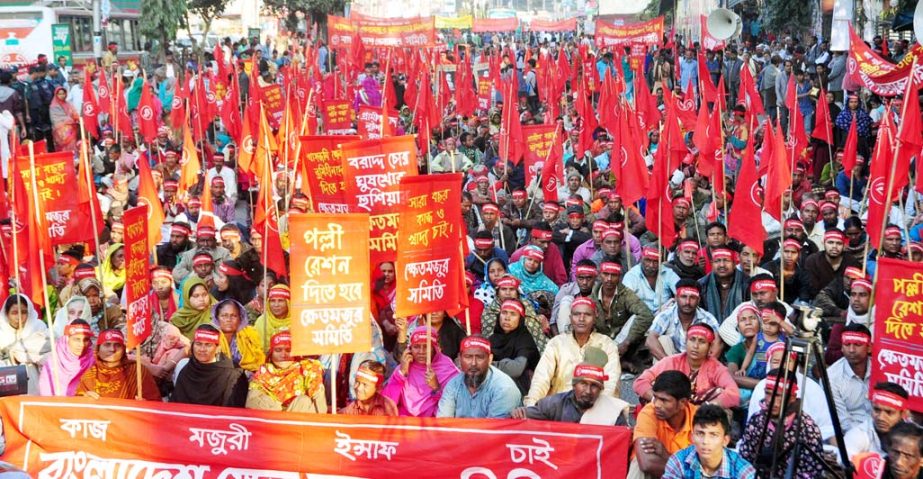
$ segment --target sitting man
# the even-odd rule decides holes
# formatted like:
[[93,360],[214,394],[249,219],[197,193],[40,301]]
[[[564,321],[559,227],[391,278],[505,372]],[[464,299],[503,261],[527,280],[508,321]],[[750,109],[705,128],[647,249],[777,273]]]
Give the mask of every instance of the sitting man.
[[598,274],[596,264],[587,259],[577,263],[575,267],[575,281],[564,284],[558,292],[555,298],[551,313],[551,321],[553,335],[570,332],[570,307],[573,300],[579,297],[588,297],[590,296]]
[[436,417],[481,418],[508,418],[513,410],[521,404],[521,394],[515,382],[507,375],[492,365],[493,359],[490,341],[480,336],[469,336],[461,341],[459,352],[459,360],[462,373],[452,378],[445,387],[438,405]]
[[856,424],[844,434],[844,443],[850,459],[861,453],[876,453],[883,456],[887,451],[889,446],[888,441],[889,433],[894,427],[908,419],[910,413],[907,403],[909,396],[906,390],[900,385],[889,382],[878,382],[871,391],[872,413],[862,421]]
[[727,447],[730,441],[730,424],[726,410],[714,405],[704,405],[696,411],[693,417],[692,445],[672,455],[667,462],[662,479],[680,479],[702,477],[721,479],[755,479],[756,469],[735,451]]
[[641,262],[634,266],[624,275],[622,284],[633,291],[645,304],[651,310],[652,314],[657,312],[670,298],[675,297],[677,284],[680,278],[674,271],[663,264],[659,249],[655,247],[643,247]]
[[712,345],[716,340],[714,329],[706,324],[695,324],[686,331],[686,352],[666,357],[641,374],[634,383],[634,390],[643,401],[650,401],[654,398],[652,384],[663,371],[676,370],[687,375],[694,387],[691,401],[695,404],[715,403],[728,408],[738,406],[740,398],[740,390],[727,368],[715,358],[709,356]]
[[[647,335],[646,343],[655,360],[660,360],[670,355],[685,352],[685,347],[687,331],[693,324],[708,324],[713,330],[718,330],[718,323],[716,318],[700,307],[700,291],[697,282],[690,279],[684,279],[677,282],[676,297],[675,302],[655,316]],[[723,344],[719,341],[715,341],[712,345],[711,356],[718,357],[721,353]]]
[[691,401],[692,385],[687,375],[680,371],[666,370],[657,375],[652,388],[651,399],[639,412],[633,435],[633,440],[635,455],[630,464],[628,477],[633,478],[660,477],[670,456],[690,445],[692,440],[692,425],[696,407]]
[[869,357],[871,352],[871,334],[867,328],[860,324],[851,324],[845,327],[841,337],[843,357],[832,364],[827,369],[831,390],[837,413],[844,434],[870,416],[872,412],[872,406],[869,400],[869,385],[871,373],[871,361]]
[[887,457],[882,479],[918,479],[923,478],[923,428],[911,423],[900,423],[891,430],[888,436],[889,445],[887,449]]

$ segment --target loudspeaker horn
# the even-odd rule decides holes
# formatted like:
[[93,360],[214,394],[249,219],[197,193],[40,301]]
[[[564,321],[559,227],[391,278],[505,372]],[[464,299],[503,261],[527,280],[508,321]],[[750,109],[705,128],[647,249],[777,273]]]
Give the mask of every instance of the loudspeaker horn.
[[706,26],[710,35],[718,40],[729,40],[739,35],[742,30],[742,23],[740,17],[730,9],[718,8],[708,15]]
[[913,22],[913,29],[917,42],[923,45],[923,1],[919,1],[916,6],[914,13]]

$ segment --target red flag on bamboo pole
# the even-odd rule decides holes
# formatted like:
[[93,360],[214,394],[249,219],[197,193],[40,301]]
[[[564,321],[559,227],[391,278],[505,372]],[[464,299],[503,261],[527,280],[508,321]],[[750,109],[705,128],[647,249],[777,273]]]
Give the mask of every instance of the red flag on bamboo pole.
[[201,165],[196,148],[191,135],[191,128],[187,125],[184,129],[184,135],[181,172],[179,183],[179,191],[188,193],[194,186],[198,184]]
[[729,212],[728,225],[728,235],[757,251],[762,255],[764,242],[766,238],[765,228],[760,220],[762,207],[761,200],[761,190],[755,162],[753,136],[749,134],[737,183],[737,188],[734,202]]
[[99,106],[92,85],[92,75],[89,69],[85,69],[85,74],[83,94],[83,101],[81,110],[81,114],[83,118],[84,127],[87,133],[94,138],[99,138],[98,123]]
[[138,106],[139,128],[140,133],[144,140],[149,143],[153,142],[157,136],[159,124],[159,119],[156,113],[155,102],[150,86],[146,81],[142,85],[142,90]]
[[150,167],[146,159],[142,157],[138,162],[139,171],[138,176],[139,180],[137,193],[138,195],[138,204],[142,203],[147,204],[148,226],[148,244],[153,250],[161,239],[161,228],[165,220],[165,214],[152,176]]
[[[891,206],[887,200],[887,189],[891,167],[891,163],[894,159],[893,141],[898,134],[895,132],[891,114],[885,114],[879,127],[878,136],[870,166],[870,172],[868,182],[868,214],[866,225],[869,243],[876,248],[880,248],[881,233],[885,217],[889,214]],[[897,197],[891,196],[892,202]]]
[[832,145],[833,143],[832,123],[828,104],[827,104],[825,91],[821,88],[818,98],[823,100],[817,102],[815,121],[815,127],[811,136]]

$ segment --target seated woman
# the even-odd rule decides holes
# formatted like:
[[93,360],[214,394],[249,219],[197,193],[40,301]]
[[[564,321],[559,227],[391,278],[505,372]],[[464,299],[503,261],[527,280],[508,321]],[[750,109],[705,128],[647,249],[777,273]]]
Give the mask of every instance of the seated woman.
[[[153,377],[160,390],[162,396],[167,398],[173,389],[173,373],[179,362],[189,356],[191,347],[191,341],[180,333],[176,327],[166,321],[157,319],[157,315],[152,315],[152,331],[150,335],[141,345],[141,363]],[[133,351],[129,351],[129,358],[134,360]]]
[[235,367],[239,367],[249,372],[255,372],[264,362],[266,358],[256,329],[248,325],[249,321],[244,306],[232,299],[226,299],[215,305],[212,309],[212,325],[218,328],[222,333],[219,345],[220,350],[223,354],[231,359]]
[[[82,374],[77,387],[76,395],[98,399],[102,397],[122,399],[136,399],[139,393],[136,363],[126,358],[125,338],[122,332],[118,330],[104,330],[99,335],[96,346],[96,362]],[[162,400],[158,387],[153,378],[146,370],[142,368],[140,394],[143,399],[157,402]]]
[[53,326],[55,338],[64,335],[64,328],[74,320],[81,319],[90,323],[92,315],[91,307],[86,297],[79,295],[72,295],[64,304],[63,307],[59,307],[55,315]]
[[379,362],[372,360],[367,360],[362,362],[356,372],[353,389],[356,399],[350,402],[345,408],[341,409],[340,413],[348,415],[393,416],[399,416],[396,404],[389,398],[381,394],[384,382],[385,367]]
[[474,292],[474,296],[482,302],[485,307],[493,303],[496,297],[497,292],[496,287],[496,283],[504,276],[508,273],[507,265],[505,261],[499,258],[495,258],[488,261],[485,267],[485,277],[483,281]]
[[[393,400],[397,405],[401,416],[434,417],[443,388],[459,371],[451,359],[441,353],[436,332],[425,326],[417,328],[411,336],[409,349],[404,352],[400,366],[393,374],[382,392],[383,395]],[[431,361],[427,365],[427,341],[431,344]]]
[[528,393],[531,377],[540,357],[538,350],[532,337],[525,327],[525,308],[519,300],[509,299],[501,304],[499,327],[495,333],[489,337],[494,361],[493,365],[511,377],[516,383],[523,395]]
[[40,371],[50,348],[48,329],[45,323],[40,320],[32,303],[27,296],[17,294],[8,297],[0,311],[0,366],[8,366],[25,365],[28,379],[28,394],[33,395],[38,394],[38,388]]
[[75,320],[65,328],[65,335],[57,339],[55,345],[55,355],[48,357],[42,368],[39,383],[39,394],[43,396],[74,396],[81,376],[94,363],[94,357],[90,345],[93,334],[89,324],[82,320]]
[[183,306],[176,311],[170,318],[170,323],[177,327],[184,336],[191,340],[198,326],[211,323],[211,307],[215,302],[210,295],[206,283],[194,275],[190,275],[182,285],[182,296]]
[[282,331],[271,337],[269,359],[251,378],[246,404],[246,408],[280,411],[286,411],[323,414],[327,412],[327,404],[323,378],[324,373],[323,368],[317,360],[305,358],[292,358],[291,353],[291,334],[287,331]]
[[268,350],[270,345],[270,339],[281,331],[290,329],[291,318],[290,313],[290,303],[291,295],[289,287],[283,284],[276,284],[269,289],[268,296],[268,307],[269,311],[263,313],[254,323],[254,327],[261,338],[261,344],[264,350]]
[[125,258],[125,251],[123,243],[112,243],[107,250],[107,255],[101,266],[101,272],[102,284],[104,288],[104,300],[112,304],[117,304],[125,284],[126,279]]
[[218,406],[245,407],[248,391],[248,382],[244,370],[235,367],[230,359],[219,352],[219,345],[221,334],[218,329],[208,323],[196,327],[193,335],[192,356],[181,361],[177,368],[174,391],[170,402]]
[[[439,345],[442,353],[454,361],[458,357],[460,343],[466,336],[465,332],[455,319],[447,315],[446,311],[437,311],[429,314],[429,321],[439,338]],[[425,315],[420,315],[408,329],[405,318],[397,318],[395,322],[398,328],[398,342],[394,351],[394,358],[399,361],[405,350],[407,334],[411,334],[418,328],[426,325],[427,319]]]
[[107,304],[103,298],[103,285],[94,277],[81,279],[78,283],[79,294],[85,297],[91,308],[91,318],[88,324],[90,325],[92,334],[98,334],[101,330],[117,328],[122,325],[122,313],[118,304]]
[[216,269],[214,274],[215,280],[211,292],[212,296],[219,301],[227,299],[232,299],[242,304],[246,304],[256,296],[256,283],[252,281],[236,260],[230,259],[226,259],[219,264]]
[[766,374],[766,349],[777,340],[767,340],[764,331],[775,331],[775,336],[778,340],[779,324],[764,326],[761,321],[759,309],[751,304],[746,304],[739,309],[737,317],[739,331],[744,340],[729,349],[726,355],[728,369],[740,389],[741,397],[741,405],[748,406],[753,389]]
[[512,299],[520,300],[525,309],[525,327],[532,337],[541,355],[550,338],[544,335],[542,322],[532,302],[522,294],[520,287],[521,281],[513,275],[507,275],[496,281],[497,294],[493,302],[488,305],[482,313],[481,322],[482,335],[489,338],[494,332],[500,317],[500,307],[505,300]]

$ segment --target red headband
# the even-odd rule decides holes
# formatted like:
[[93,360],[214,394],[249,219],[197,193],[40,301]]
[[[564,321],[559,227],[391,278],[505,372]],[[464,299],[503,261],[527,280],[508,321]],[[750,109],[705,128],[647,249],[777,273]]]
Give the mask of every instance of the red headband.
[[861,279],[865,277],[860,268],[852,266],[847,266],[844,271],[844,276],[845,276],[851,279]]
[[700,248],[699,244],[695,241],[691,240],[684,240],[679,244],[678,249],[682,251],[689,249],[696,251]]
[[95,278],[96,274],[94,268],[90,267],[84,268],[76,268],[73,274],[74,278],[78,281],[89,278]]
[[491,353],[491,343],[486,339],[482,337],[468,336],[462,340],[460,346],[459,350],[464,351],[473,348],[482,350],[489,354]]
[[411,336],[411,340],[410,341],[411,345],[424,344],[427,342],[427,337],[429,337],[431,342],[438,344],[438,338],[433,331],[426,327],[422,327],[415,330]]
[[188,237],[191,233],[191,229],[187,226],[180,224],[173,224],[171,227],[171,234],[181,234]]
[[850,331],[842,332],[841,341],[842,345],[853,344],[862,346],[870,344],[871,340],[871,337],[863,332]]
[[712,261],[716,261],[720,259],[726,259],[733,262],[733,253],[731,250],[723,248],[713,250],[712,255]]
[[552,232],[547,230],[543,230],[534,228],[531,231],[531,238],[536,239],[547,241],[551,241],[552,237]]
[[268,299],[279,299],[290,300],[291,296],[290,291],[283,287],[277,286],[273,286],[269,291],[268,295]]
[[873,390],[871,396],[871,402],[874,404],[894,408],[900,410],[904,410],[906,407],[906,399],[896,394],[887,391]]
[[[784,341],[778,341],[773,343],[768,347],[766,351],[765,356],[768,361],[775,352],[784,352],[786,346]],[[792,352],[790,356],[795,357],[796,353]]]
[[787,247],[793,248],[799,251],[803,248],[802,244],[798,241],[793,239],[786,239],[783,243],[783,249]]
[[291,347],[291,336],[290,332],[286,331],[282,331],[272,336],[270,344],[270,348],[274,348],[278,346],[286,346]]
[[374,384],[379,385],[383,383],[384,379],[383,375],[376,372],[364,366],[357,369],[356,375],[357,379],[361,378]]
[[895,236],[899,238],[901,237],[902,233],[900,228],[896,226],[890,226],[885,229],[884,234],[885,237],[893,237]]
[[[244,276],[244,272],[241,270],[232,266],[231,266],[224,262],[223,262],[218,267],[219,272],[227,276]],[[195,265],[195,259],[194,262]]]
[[498,280],[496,285],[497,289],[504,288],[519,288],[520,281],[515,276],[507,275]]
[[571,310],[572,310],[579,306],[587,306],[595,312],[596,308],[595,302],[591,299],[587,297],[579,297],[574,299],[574,300],[571,304]]
[[479,238],[474,240],[475,248],[480,249],[493,249],[494,245],[494,240],[486,238]]
[[204,343],[211,344],[219,344],[220,340],[220,334],[218,331],[214,331],[206,329],[196,329],[194,336],[194,342]]
[[512,192],[512,198],[515,199],[526,199],[527,195],[526,191],[522,190],[516,190]]
[[713,342],[715,338],[715,334],[713,330],[707,326],[700,324],[695,324],[690,326],[686,333],[686,337],[696,337],[696,336],[704,338],[708,343]]
[[851,284],[851,289],[856,287],[864,289],[868,291],[872,291],[872,283],[866,279],[862,278],[863,279],[858,279],[854,280]]
[[603,262],[600,266],[600,273],[617,274],[621,274],[622,268],[620,264],[612,262]]
[[537,247],[527,247],[523,253],[523,257],[533,259],[540,262],[544,261],[544,253]]
[[603,239],[609,238],[610,236],[614,236],[618,239],[621,240],[622,238],[622,234],[620,230],[613,228],[609,228],[604,231],[602,235]]
[[197,238],[204,237],[215,237],[215,228],[208,226],[201,226],[197,228],[196,235]]
[[224,179],[220,176],[216,176],[212,178],[211,183],[214,186],[220,185],[223,186],[225,185]]
[[771,393],[775,389],[780,388],[784,390],[786,388],[791,384],[791,397],[796,397],[798,392],[798,387],[797,382],[788,383],[784,378],[780,378],[776,376],[770,376],[766,378],[765,389],[766,393]]
[[75,323],[71,323],[65,327],[65,336],[71,336],[79,334],[87,335],[92,337],[93,335],[92,331],[89,325],[85,324]]
[[124,345],[125,343],[125,339],[123,334],[121,331],[113,329],[108,329],[101,332],[97,340],[97,344],[102,344],[108,342],[112,342]]
[[804,225],[802,221],[798,219],[794,218],[785,221],[784,226],[787,227],[796,226],[801,228],[804,229]]
[[116,222],[111,225],[111,231],[115,231],[124,232],[124,225],[125,224]]
[[486,204],[482,206],[482,213],[487,212],[499,214],[499,209],[496,205],[492,204]]
[[543,205],[542,209],[551,211],[556,212],[560,210],[560,206],[556,203],[550,202],[545,202]]
[[587,379],[595,381],[601,384],[609,379],[603,368],[595,365],[587,364],[578,364],[574,370],[573,379]]
[[167,279],[171,281],[173,280],[171,270],[164,268],[158,268],[153,270],[152,275],[152,279]]
[[764,279],[751,283],[750,288],[751,292],[775,291],[777,288],[774,280]]
[[642,259],[648,259],[656,261],[660,261],[661,257],[659,252],[656,248],[646,247],[642,249]]
[[815,208],[819,208],[818,204],[816,201],[812,200],[804,200],[801,206],[801,210],[803,210],[809,206],[814,206]]
[[676,296],[678,297],[684,294],[692,295],[696,297],[700,297],[700,292],[698,288],[691,286],[681,286],[676,289]]
[[523,305],[518,300],[508,299],[503,302],[500,309],[502,311],[512,311],[518,313],[521,317],[525,315],[525,311]]
[[761,317],[761,313],[757,307],[751,304],[744,304],[738,311],[737,316],[739,320],[743,313],[749,311],[756,315],[758,318]]
[[820,203],[819,208],[821,211],[829,209],[837,210],[837,206],[834,204],[830,202],[826,201]]
[[595,267],[588,266],[577,266],[575,269],[575,276],[585,275],[589,275],[595,277],[598,273]]
[[593,222],[592,226],[592,230],[595,231],[605,231],[610,228],[609,227],[608,223],[605,221],[601,220],[597,220]]
[[210,255],[206,253],[198,254],[193,258],[193,266],[197,266],[201,265],[210,264],[214,261]]
[[690,202],[685,198],[683,197],[679,197],[673,200],[673,206],[684,206],[687,208],[691,207],[690,206]]
[[773,309],[769,308],[765,308],[760,311],[760,317],[764,320],[772,319],[769,317],[773,317],[781,322],[784,318],[780,316],[778,312]]

